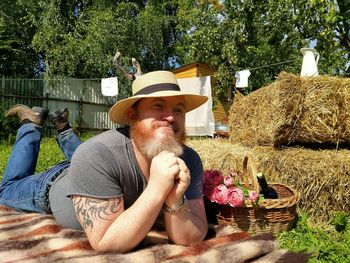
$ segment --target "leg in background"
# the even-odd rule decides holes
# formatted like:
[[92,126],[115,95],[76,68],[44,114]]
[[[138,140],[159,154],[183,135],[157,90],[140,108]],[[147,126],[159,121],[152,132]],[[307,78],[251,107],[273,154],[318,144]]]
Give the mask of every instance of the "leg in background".
[[57,110],[53,112],[49,113],[49,118],[54,127],[57,129],[58,133],[57,142],[60,148],[64,154],[67,160],[71,160],[73,154],[75,150],[80,144],[81,142],[79,138],[76,134],[71,127],[68,119],[69,115],[69,112],[67,108],[66,108],[62,110]]
[[59,134],[57,138],[57,142],[59,146],[64,154],[66,158],[66,159],[70,161],[76,148],[81,144],[81,142],[79,138],[75,132],[74,133],[73,129],[69,129],[64,132],[60,133]]

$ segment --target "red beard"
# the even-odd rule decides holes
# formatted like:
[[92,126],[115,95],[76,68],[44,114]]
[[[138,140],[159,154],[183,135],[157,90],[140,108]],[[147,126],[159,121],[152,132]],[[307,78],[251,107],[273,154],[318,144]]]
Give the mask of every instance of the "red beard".
[[134,121],[130,127],[130,138],[134,141],[136,146],[146,158],[151,159],[164,150],[168,151],[173,152],[178,156],[182,155],[183,151],[183,146],[185,139],[185,131],[178,135],[177,134],[178,129],[176,127],[170,126],[174,132],[164,132],[162,137],[154,137],[156,130],[160,127],[168,127],[160,122],[156,122],[151,128],[147,128],[143,123],[138,121]]

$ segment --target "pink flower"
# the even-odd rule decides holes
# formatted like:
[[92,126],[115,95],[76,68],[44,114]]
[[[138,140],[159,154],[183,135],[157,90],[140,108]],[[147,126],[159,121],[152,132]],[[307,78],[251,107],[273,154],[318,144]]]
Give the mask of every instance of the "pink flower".
[[[204,179],[203,192],[206,197],[212,202],[216,202],[220,205],[229,205],[232,207],[240,207],[245,205],[244,201],[249,198],[251,201],[256,203],[259,199],[259,193],[254,191],[250,191],[242,186],[239,182],[239,173],[235,170],[230,170],[228,176],[223,176],[222,172],[218,170],[206,170],[204,173]],[[249,193],[247,198],[245,195],[245,193]]]
[[203,187],[203,192],[206,197],[212,202],[216,201],[215,200],[215,187],[214,185],[204,184]]
[[217,203],[222,205],[227,203],[228,197],[228,190],[226,186],[222,184],[221,184],[217,186],[216,185],[214,192],[214,198]]
[[223,183],[228,187],[232,186],[233,184],[234,186],[234,181],[232,177],[230,176],[226,176],[224,179]]
[[227,201],[230,206],[235,207],[239,207],[243,205],[244,201],[244,193],[240,188],[236,187],[232,187],[228,189],[227,195],[228,201]]
[[248,196],[251,201],[254,202],[258,201],[259,197],[259,194],[255,191],[249,191],[249,192]]
[[207,170],[209,171],[205,171],[204,176],[204,183],[207,184],[216,186],[222,182],[223,180],[223,176],[221,172],[217,170]]

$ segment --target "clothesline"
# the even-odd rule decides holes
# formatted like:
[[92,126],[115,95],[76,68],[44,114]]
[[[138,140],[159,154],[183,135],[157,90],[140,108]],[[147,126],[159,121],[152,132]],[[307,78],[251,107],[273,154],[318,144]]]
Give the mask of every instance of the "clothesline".
[[[280,62],[265,65],[249,68],[244,68],[247,70],[252,70],[269,67],[283,64],[290,63],[296,61],[296,59],[292,59],[294,60],[288,60]],[[79,81],[83,80],[90,81],[101,81],[101,78],[88,78],[76,79],[72,78],[69,80],[76,81],[80,80]],[[16,77],[16,80],[35,80],[39,81],[48,80],[48,79],[42,79],[44,78],[38,79],[17,79]],[[62,80],[58,78],[54,78],[56,79],[49,79],[50,80]],[[12,79],[4,78],[6,79],[1,79],[4,80],[14,80]],[[208,76],[212,76],[214,75],[210,75]],[[224,65],[226,63],[225,61]]]
[[294,62],[295,60],[295,59],[293,60],[288,60],[280,62],[270,64],[266,65],[257,66],[257,67],[248,68],[238,71],[237,70],[235,74],[236,80],[236,88],[243,88],[248,87],[248,79],[251,74],[251,71],[262,68],[271,67],[277,65],[279,65]]
[[236,71],[235,75],[236,79],[236,88],[243,88],[248,87],[248,79],[251,74],[251,71],[262,68],[270,67],[283,64],[290,63],[296,61],[296,59],[292,59],[294,60],[288,60],[280,62],[270,64],[249,68],[244,69],[239,71]]
[[247,68],[245,69],[253,70],[263,68],[269,67],[273,66],[278,65],[289,63],[296,61],[296,59],[292,59],[294,60],[288,60],[276,63],[265,65],[260,66],[251,68]]
[[[237,71],[246,70],[253,70],[263,68],[279,65],[289,63],[296,61],[298,60],[296,59],[292,59],[294,60],[288,60],[280,62],[265,65],[249,68],[245,68]],[[209,75],[206,75],[211,77],[215,75],[213,74]],[[223,64],[226,64],[227,60],[226,62]]]

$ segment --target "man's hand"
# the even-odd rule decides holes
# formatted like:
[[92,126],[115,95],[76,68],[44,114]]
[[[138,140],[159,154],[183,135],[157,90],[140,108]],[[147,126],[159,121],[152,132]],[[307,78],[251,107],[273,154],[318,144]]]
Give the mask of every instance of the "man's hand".
[[167,196],[169,192],[173,189],[175,182],[180,175],[180,167],[178,159],[175,154],[167,151],[163,151],[153,158],[150,169],[149,187],[155,187],[159,192],[165,196]]
[[183,160],[177,157],[177,161],[178,165],[180,171],[174,179],[174,184],[165,201],[166,205],[172,208],[175,208],[179,206],[183,201],[183,196],[190,183],[191,178],[189,169]]

